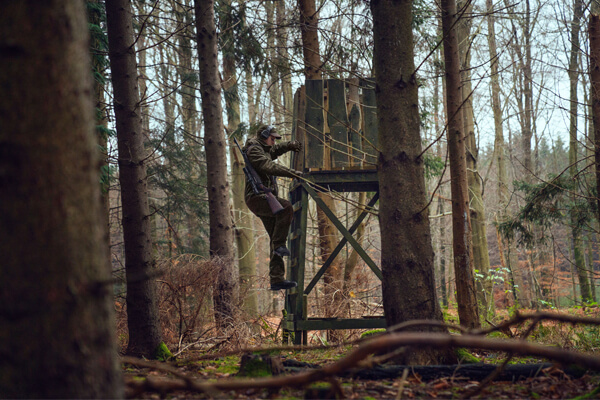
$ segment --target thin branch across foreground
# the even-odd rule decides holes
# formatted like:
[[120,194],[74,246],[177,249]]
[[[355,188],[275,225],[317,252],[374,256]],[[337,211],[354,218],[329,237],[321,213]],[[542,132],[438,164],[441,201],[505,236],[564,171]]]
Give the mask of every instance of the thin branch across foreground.
[[[325,381],[332,377],[339,375],[357,366],[363,360],[375,353],[403,346],[444,348],[457,347],[484,349],[495,351],[503,351],[516,356],[535,356],[557,361],[566,365],[574,364],[590,370],[600,371],[600,357],[584,354],[561,348],[535,344],[521,340],[488,339],[479,335],[467,334],[458,336],[448,334],[413,332],[393,333],[380,336],[364,343],[340,360],[318,369],[291,375],[251,379],[240,379],[232,378],[219,380],[218,382],[208,382],[179,373],[173,374],[174,378],[164,378],[148,377],[142,380],[130,380],[126,383],[130,396],[149,391],[161,392],[180,391],[202,392],[212,396],[221,391],[233,391],[253,389],[295,388],[302,387],[314,382]],[[152,367],[169,372],[172,368],[162,368],[155,363],[143,362],[127,358],[122,361],[145,367]]]

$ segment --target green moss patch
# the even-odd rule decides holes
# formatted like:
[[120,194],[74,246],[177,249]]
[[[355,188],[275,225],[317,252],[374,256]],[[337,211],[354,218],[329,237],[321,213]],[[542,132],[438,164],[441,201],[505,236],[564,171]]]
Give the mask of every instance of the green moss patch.
[[455,351],[459,362],[465,364],[470,364],[477,363],[481,362],[481,360],[474,356],[465,349],[463,348],[457,348]]
[[166,361],[170,360],[174,358],[173,355],[168,348],[164,342],[161,342],[156,349],[153,355],[153,359],[155,359],[161,361]]

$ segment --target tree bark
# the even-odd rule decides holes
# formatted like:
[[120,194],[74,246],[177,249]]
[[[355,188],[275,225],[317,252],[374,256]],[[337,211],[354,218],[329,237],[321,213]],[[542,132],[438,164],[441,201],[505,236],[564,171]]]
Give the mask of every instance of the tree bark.
[[45,1],[0,2],[0,86],[3,94],[0,99],[0,248],[4,257],[0,266],[0,352],[3,360],[0,364],[0,395],[5,398],[122,398],[123,387],[116,349],[111,277],[105,221],[102,216],[99,174],[100,158],[95,131],[94,105],[88,29],[83,1]]
[[316,7],[315,0],[298,0],[298,7],[300,11],[300,24],[303,48],[303,57],[305,69],[305,75],[307,79],[321,79],[322,75],[321,69],[322,65],[319,47],[318,26],[318,15]]
[[[574,0],[573,5],[573,19],[571,22],[570,40],[571,44],[568,73],[570,86],[570,117],[569,134],[570,138],[569,147],[569,174],[572,180],[576,180],[578,175],[578,168],[577,164],[578,152],[577,126],[578,112],[578,94],[577,89],[579,78],[579,68],[578,57],[580,49],[580,42],[579,37],[581,25],[581,20],[583,16],[583,5],[581,0]],[[576,218],[572,211],[570,216],[571,222],[571,232],[573,236],[574,250],[574,260],[580,287],[582,303],[589,303],[593,301],[585,264],[583,242],[581,235],[581,231]],[[576,200],[573,196],[572,201]]]
[[[264,3],[266,15],[267,33],[267,47],[266,55],[270,62],[268,91],[276,127],[279,126],[282,120],[282,105],[280,87],[279,83],[277,46],[275,44],[276,23],[275,20],[275,4],[271,0]],[[280,129],[280,133],[285,133],[283,129]]]
[[[473,108],[470,66],[471,56],[470,52],[471,44],[471,18],[460,18],[457,28],[457,36],[461,61],[462,97],[462,108],[466,150],[467,179],[470,203],[470,215],[473,245],[473,258],[474,268],[478,271],[480,276],[476,280],[477,299],[482,313],[486,317],[494,312],[492,295],[493,289],[493,283],[490,277],[490,264],[488,248],[485,210],[483,196],[482,180],[478,170],[478,151],[475,133],[475,125]],[[472,0],[463,0],[458,2],[461,10],[465,7],[464,14],[471,15],[473,8]]]
[[475,290],[473,270],[473,255],[468,193],[464,127],[461,109],[462,97],[462,88],[460,74],[460,64],[458,43],[456,31],[456,4],[454,0],[441,0],[444,55],[446,70],[446,97],[448,125],[447,131],[451,178],[453,242],[455,277],[456,283],[458,310],[461,325],[468,328],[476,328],[480,326]]
[[[409,320],[422,318],[442,321],[443,317],[435,290],[434,261],[424,177],[418,106],[418,84],[415,74],[413,43],[411,1],[373,0],[370,5],[373,14],[374,54],[374,67],[376,79],[377,109],[380,149],[378,164],[378,171],[380,186],[381,261],[383,277],[382,287],[384,308],[387,325],[391,326]],[[403,355],[401,362],[413,364],[430,364],[451,362],[452,351],[421,348]]]
[[210,255],[221,267],[216,287],[213,295],[214,299],[215,319],[219,327],[224,327],[233,320],[238,294],[238,287],[233,264],[233,232],[229,204],[229,183],[227,179],[227,141],[224,134],[224,130],[221,101],[222,101],[221,86],[218,65],[217,36],[215,24],[214,0],[194,0],[195,7],[200,76],[202,108],[204,118],[205,130],[204,140],[207,164],[207,186],[209,203]]
[[[589,51],[590,57],[589,65],[590,71],[590,75],[592,114],[594,137],[595,169],[597,193],[600,193],[600,11],[597,6],[592,8],[590,16],[588,32],[590,47]],[[600,196],[598,196],[598,218],[600,221]]]
[[293,100],[292,73],[289,60],[290,58],[288,48],[289,29],[286,24],[286,19],[287,9],[284,1],[276,1],[276,39],[278,51],[277,52],[277,62],[279,77],[281,84],[283,99],[283,106],[284,134],[291,134],[293,122]]
[[[206,169],[199,142],[198,123],[198,113],[196,103],[197,81],[197,75],[193,66],[194,62],[192,53],[194,32],[193,15],[191,5],[191,0],[186,0],[182,3],[178,1],[173,1],[173,6],[176,12],[177,22],[177,42],[178,46],[177,51],[179,58],[177,70],[181,89],[181,103],[180,110],[183,127],[183,138],[185,146],[193,158],[195,165],[191,174],[192,180],[199,180],[205,173]],[[192,210],[189,210],[185,221],[188,233],[186,243],[191,252],[200,252],[198,244],[199,238],[202,234],[200,229],[202,223]]]
[[[491,69],[490,77],[491,83],[490,87],[491,93],[495,135],[494,144],[494,155],[495,155],[498,174],[498,220],[505,220],[509,215],[509,187],[505,155],[505,147],[502,108],[500,96],[499,71],[498,65],[499,61],[498,57],[496,41],[494,8],[492,0],[486,0],[488,33],[488,46],[491,63],[490,69]],[[514,273],[513,270],[516,265],[514,254],[517,252],[514,242],[510,242],[498,235],[499,250],[507,252],[500,257],[506,261],[502,266],[507,268],[508,281],[515,301],[522,306],[526,307],[530,306],[523,290],[523,280],[519,273]]]
[[106,5],[109,54],[112,75],[116,124],[119,158],[119,176],[121,188],[124,242],[126,262],[127,294],[127,305],[129,340],[127,351],[129,355],[152,358],[162,341],[156,297],[156,283],[152,276],[154,268],[151,250],[151,239],[146,168],[146,153],[144,147],[145,138],[142,131],[142,126],[133,33],[131,3],[126,0],[107,0]]
[[[305,71],[305,75],[306,79],[322,79],[322,65],[319,47],[318,28],[318,14],[314,0],[298,0],[303,48]],[[322,210],[317,207],[317,219],[318,223],[320,252],[321,258],[324,262],[334,250],[337,242],[337,230]],[[326,288],[326,292],[332,293],[336,291],[332,285],[337,284],[342,278],[342,267],[339,260],[335,260],[330,266],[326,272],[323,280]],[[336,214],[336,206],[333,198],[325,193],[319,193],[319,196],[333,213]],[[326,150],[323,166],[324,170],[332,167]],[[331,317],[329,309],[326,315]]]
[[192,43],[191,39],[194,33],[193,24],[193,17],[189,9],[190,0],[185,0],[183,7],[178,4],[174,5],[179,8],[178,17],[178,27],[181,31],[177,36],[179,59],[178,73],[181,84],[181,98],[182,102],[181,109],[182,119],[184,130],[184,140],[187,146],[195,149],[198,136],[197,111],[196,102],[196,90],[197,80],[195,71],[193,67],[192,50]]
[[[105,54],[107,50],[103,36],[105,34],[97,32],[91,35],[90,46],[90,50],[92,57],[92,69],[95,77],[93,86],[95,103],[96,119],[96,129],[98,144],[101,155],[100,163],[101,199],[104,223],[106,227],[105,231],[106,237],[106,242],[110,243],[109,234],[109,218],[110,209],[109,192],[111,179],[108,161],[108,123],[105,100],[106,70],[108,58]],[[90,24],[99,27],[105,22],[103,3],[99,0],[93,0],[89,3],[94,3],[94,7],[88,10],[88,20]],[[110,247],[107,247],[107,254],[110,260],[111,256]]]
[[238,78],[236,68],[235,50],[236,42],[231,30],[233,29],[231,15],[224,14],[220,22],[224,28],[222,42],[224,88],[228,123],[228,129],[230,137],[229,144],[229,149],[231,168],[232,190],[235,241],[237,246],[240,292],[243,296],[242,307],[249,317],[258,317],[258,297],[254,286],[257,274],[256,269],[255,237],[253,228],[252,217],[244,200],[246,178],[243,170],[244,166],[243,159],[233,141],[234,137],[243,143],[241,135],[238,131],[241,123]]

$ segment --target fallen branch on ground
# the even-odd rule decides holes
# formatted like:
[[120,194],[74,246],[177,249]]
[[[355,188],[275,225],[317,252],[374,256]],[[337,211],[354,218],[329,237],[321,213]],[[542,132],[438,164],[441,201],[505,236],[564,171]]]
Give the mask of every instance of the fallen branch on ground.
[[438,348],[458,347],[484,349],[496,351],[505,351],[515,355],[527,355],[541,357],[560,362],[567,365],[575,364],[588,369],[600,371],[600,357],[582,354],[560,348],[539,345],[519,340],[511,340],[489,339],[476,335],[455,336],[447,334],[417,332],[393,333],[375,338],[364,343],[345,357],[338,361],[313,371],[304,372],[292,375],[253,379],[225,379],[212,383],[202,382],[196,379],[160,379],[154,378],[127,382],[127,387],[137,393],[141,390],[148,390],[161,392],[179,390],[210,393],[217,391],[233,391],[249,389],[263,389],[289,387],[300,387],[338,375],[353,368],[370,355],[382,351],[403,346],[433,347]]
[[565,323],[569,323],[575,325],[579,324],[588,325],[600,325],[600,319],[591,317],[583,317],[551,312],[538,311],[533,313],[522,313],[516,312],[514,316],[498,325],[490,328],[471,331],[470,333],[476,335],[483,335],[498,331],[503,331],[512,326],[521,324],[529,320],[537,320],[538,322],[546,320],[552,320]]

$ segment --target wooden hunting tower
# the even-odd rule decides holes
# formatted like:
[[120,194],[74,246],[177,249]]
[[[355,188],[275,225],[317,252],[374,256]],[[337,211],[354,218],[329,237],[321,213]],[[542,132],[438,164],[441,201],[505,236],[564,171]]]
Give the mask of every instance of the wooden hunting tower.
[[[298,281],[298,287],[287,291],[285,305],[286,313],[282,328],[288,333],[293,332],[294,344],[307,343],[307,332],[313,330],[385,328],[385,318],[381,315],[349,319],[308,317],[308,296],[331,264],[347,243],[351,245],[377,277],[382,280],[381,270],[352,235],[375,205],[379,197],[379,186],[376,168],[378,139],[374,81],[369,79],[354,79],[347,81],[335,79],[324,80],[309,80],[296,92],[294,100],[294,122],[291,139],[303,142],[303,150],[292,157],[291,168],[304,172],[306,181],[296,182],[290,192],[294,215],[288,246],[291,252],[288,279]],[[313,278],[305,274],[307,242],[307,221],[309,206],[309,199],[313,199],[341,233],[343,237]],[[319,197],[319,192],[366,192],[372,196],[351,226],[347,228]]]

